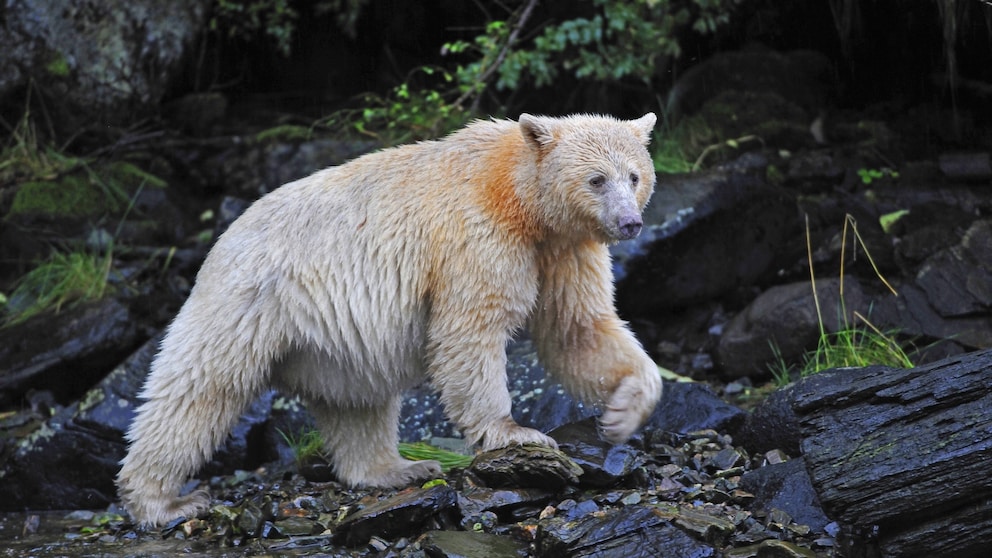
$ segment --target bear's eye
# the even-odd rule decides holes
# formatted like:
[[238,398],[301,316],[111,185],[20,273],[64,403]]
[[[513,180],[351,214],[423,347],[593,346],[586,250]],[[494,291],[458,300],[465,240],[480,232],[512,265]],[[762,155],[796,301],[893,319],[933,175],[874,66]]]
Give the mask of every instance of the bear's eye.
[[632,187],[636,187],[638,184],[639,180],[639,176],[635,173],[631,173],[630,176],[630,180]]
[[605,176],[597,175],[589,180],[590,185],[597,189],[603,187],[606,181]]

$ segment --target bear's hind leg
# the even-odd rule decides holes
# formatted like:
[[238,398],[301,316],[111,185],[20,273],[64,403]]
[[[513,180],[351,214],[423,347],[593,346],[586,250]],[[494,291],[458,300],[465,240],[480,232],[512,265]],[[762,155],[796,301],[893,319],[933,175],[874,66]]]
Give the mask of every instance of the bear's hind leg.
[[324,443],[337,476],[341,482],[350,486],[403,487],[419,480],[434,478],[441,474],[440,464],[434,460],[412,461],[399,456],[397,431],[401,398],[397,395],[381,406],[358,406],[328,403],[322,399],[307,401],[307,407],[313,416],[324,439]]
[[209,495],[204,491],[197,491],[185,496],[179,496],[180,489],[191,474],[195,473],[227,435],[245,407],[248,400],[247,394],[231,394],[218,387],[212,397],[209,391],[185,389],[174,383],[174,391],[151,398],[139,408],[128,435],[131,444],[118,476],[117,482],[124,505],[137,523],[149,526],[159,526],[179,517],[191,518],[206,510],[209,504]]

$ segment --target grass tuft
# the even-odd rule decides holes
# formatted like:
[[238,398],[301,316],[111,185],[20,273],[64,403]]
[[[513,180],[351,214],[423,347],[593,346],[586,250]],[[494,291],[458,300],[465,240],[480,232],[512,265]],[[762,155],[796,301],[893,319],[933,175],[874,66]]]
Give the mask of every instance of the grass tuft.
[[[418,461],[423,460],[435,460],[440,462],[443,471],[447,472],[453,468],[460,468],[469,467],[474,457],[465,455],[436,447],[423,442],[415,443],[400,443],[398,449],[401,456],[407,459]],[[323,439],[319,431],[313,428],[303,428],[295,435],[286,433],[280,430],[279,433],[293,452],[298,464],[317,457],[326,458],[323,443]]]
[[[844,302],[844,269],[849,229],[856,243],[854,248],[860,245],[876,275],[893,295],[899,295],[880,272],[857,228],[856,220],[849,213],[845,218],[841,242],[841,254],[839,294],[840,305],[839,312],[844,326],[835,332],[826,332],[816,286],[810,237],[808,215],[806,221],[807,256],[814,302],[820,333],[816,349],[806,353],[798,370],[799,377],[805,377],[827,369],[845,367],[863,367],[873,365],[881,365],[899,368],[911,368],[915,365],[909,357],[904,346],[896,340],[897,331],[882,331],[870,322],[867,317],[858,312],[852,312],[856,322],[850,323]],[[783,386],[792,381],[793,369],[784,360],[777,346],[771,342],[775,359],[769,366],[776,385]]]
[[423,442],[415,443],[399,443],[399,451],[402,457],[412,460],[437,460],[441,465],[442,471],[447,472],[454,468],[464,468],[469,466],[473,460],[473,456],[466,455],[435,447]]
[[303,428],[295,435],[286,433],[281,430],[277,430],[280,435],[294,453],[294,457],[298,464],[304,463],[309,460],[318,457],[325,457],[325,453],[324,449],[322,436],[318,430],[311,428]]
[[65,253],[61,252],[54,252],[43,262],[19,280],[7,302],[5,315],[2,325],[6,327],[20,323],[31,317],[48,310],[60,311],[62,307],[72,303],[100,299],[106,294],[108,287],[108,278],[111,268],[112,256],[109,249],[105,255],[99,255],[82,251]]

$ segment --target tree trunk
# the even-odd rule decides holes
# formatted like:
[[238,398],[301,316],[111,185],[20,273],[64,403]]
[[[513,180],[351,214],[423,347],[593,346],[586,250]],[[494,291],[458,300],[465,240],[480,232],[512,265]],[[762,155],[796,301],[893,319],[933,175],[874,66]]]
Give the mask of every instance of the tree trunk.
[[992,350],[986,350],[907,370],[878,367],[833,370],[816,375],[798,384],[794,405],[803,432],[802,449],[812,482],[828,515],[866,538],[885,556],[986,556],[992,525],[992,361]]

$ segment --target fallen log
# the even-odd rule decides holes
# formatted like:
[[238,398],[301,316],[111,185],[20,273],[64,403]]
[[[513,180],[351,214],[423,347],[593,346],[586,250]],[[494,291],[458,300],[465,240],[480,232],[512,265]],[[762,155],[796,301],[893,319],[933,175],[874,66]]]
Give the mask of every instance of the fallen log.
[[875,545],[882,556],[986,556],[992,527],[992,367],[992,350],[986,350],[907,370],[882,367],[830,370],[798,383],[793,403],[802,433],[801,448],[811,480],[828,515]]

